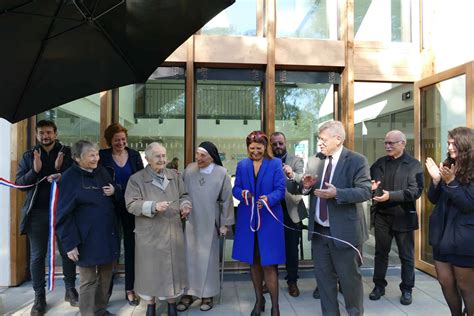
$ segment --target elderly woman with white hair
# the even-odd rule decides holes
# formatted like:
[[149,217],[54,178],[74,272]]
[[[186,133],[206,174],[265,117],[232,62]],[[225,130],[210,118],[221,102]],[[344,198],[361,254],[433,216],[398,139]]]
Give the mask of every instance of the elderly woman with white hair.
[[128,211],[136,216],[135,221],[135,289],[141,298],[148,302],[146,316],[155,315],[156,299],[168,301],[168,315],[177,315],[176,301],[184,292],[188,285],[187,278],[184,235],[182,224],[182,219],[187,217],[191,210],[191,203],[182,180],[178,173],[166,168],[166,149],[158,143],[154,142],[146,147],[145,156],[149,164],[145,168],[130,177],[125,194],[125,200]]
[[81,315],[110,315],[106,309],[108,298],[107,294],[111,280],[113,263],[118,259],[119,253],[118,223],[115,210],[114,197],[115,189],[111,174],[103,167],[98,165],[99,154],[97,145],[85,140],[80,140],[71,147],[72,157],[76,163],[63,174],[59,186],[59,195],[57,207],[57,216],[56,229],[69,258],[75,262],[79,268],[80,278],[80,300],[79,307]]

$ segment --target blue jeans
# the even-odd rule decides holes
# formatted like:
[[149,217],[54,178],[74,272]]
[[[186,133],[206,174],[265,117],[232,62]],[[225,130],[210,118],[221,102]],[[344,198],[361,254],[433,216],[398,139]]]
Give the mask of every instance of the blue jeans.
[[[49,210],[45,209],[32,209],[30,212],[26,230],[29,239],[30,249],[30,271],[34,293],[45,293],[45,288],[46,284],[45,277],[45,262],[48,249],[49,221]],[[64,280],[66,289],[75,287],[76,273],[76,267],[74,262],[68,258],[66,253],[63,248],[59,238],[56,238],[59,251],[62,257]]]

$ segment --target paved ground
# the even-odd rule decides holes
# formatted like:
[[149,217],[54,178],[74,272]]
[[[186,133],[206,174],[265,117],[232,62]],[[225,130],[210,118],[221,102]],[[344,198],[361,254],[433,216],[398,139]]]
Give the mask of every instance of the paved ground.
[[[388,279],[389,285],[386,290],[386,294],[380,301],[369,301],[368,296],[373,286],[371,279],[373,269],[363,268],[364,281],[365,315],[384,316],[418,315],[441,316],[450,314],[443,297],[437,280],[417,270],[416,279],[416,286],[413,292],[414,302],[409,306],[404,306],[399,303],[400,292],[398,288],[400,269],[396,267],[390,267],[388,273]],[[199,311],[199,301],[195,301],[193,307],[180,315],[221,315],[232,316],[249,315],[254,303],[254,297],[251,281],[248,273],[226,273],[223,292],[222,304],[214,306],[212,310],[205,312]],[[282,316],[305,315],[321,315],[320,302],[312,298],[312,292],[316,284],[311,270],[302,271],[299,283],[301,294],[298,298],[290,297],[287,292],[286,283],[282,278],[280,281],[280,308]],[[32,305],[33,297],[32,285],[28,282],[18,287],[6,288],[0,288],[0,315],[28,315]],[[118,276],[115,281],[114,292],[109,305],[109,311],[118,315],[145,315],[146,306],[141,305],[135,308],[129,306],[124,299],[124,277]],[[48,309],[47,315],[62,315],[71,316],[80,314],[78,309],[71,306],[63,300],[64,290],[62,280],[58,280],[56,289],[47,295]],[[347,315],[344,309],[344,302],[341,294],[339,298],[342,315]],[[165,303],[157,308],[162,314],[166,315]],[[269,315],[270,307],[268,293],[267,298],[267,309],[264,315]],[[283,271],[280,276],[285,276]]]

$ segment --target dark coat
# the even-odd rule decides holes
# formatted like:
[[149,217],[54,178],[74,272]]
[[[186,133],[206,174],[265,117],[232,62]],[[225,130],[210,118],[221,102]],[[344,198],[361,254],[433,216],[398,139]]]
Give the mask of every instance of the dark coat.
[[[399,232],[412,231],[418,229],[418,216],[416,210],[416,201],[421,195],[423,191],[423,171],[420,162],[405,152],[395,174],[394,185],[394,190],[389,192],[389,205],[395,209],[392,229]],[[385,172],[387,157],[385,156],[378,159],[370,168],[371,179],[377,181],[381,181],[380,187],[383,189],[383,184]],[[374,214],[379,210],[381,204],[374,202],[371,209],[371,213]]]
[[[234,242],[232,256],[232,258],[246,263],[253,264],[255,235],[258,235],[258,240],[261,262],[263,266],[285,263],[286,258],[285,253],[284,232],[282,224],[283,222],[283,216],[281,202],[285,197],[285,177],[283,173],[281,160],[277,158],[269,159],[264,159],[259,171],[256,183],[255,182],[253,164],[252,160],[246,158],[238,163],[233,191],[233,196],[240,201],[237,212]],[[268,203],[275,215],[281,223],[277,222],[266,209],[261,209],[261,226],[256,234],[250,230],[251,207],[246,205],[242,196],[242,190],[247,190],[256,198],[262,195],[266,195],[268,199]],[[256,204],[253,212],[257,212]]]
[[103,194],[102,186],[113,183],[110,175],[104,167],[100,166],[92,172],[83,170],[76,163],[64,173],[59,184],[59,195],[57,207],[57,216],[56,229],[66,253],[77,247],[79,252],[78,266],[86,267],[114,262],[119,256],[119,236],[114,201],[114,197],[108,197]]
[[438,247],[440,253],[444,255],[463,255],[474,256],[474,182],[463,185],[456,179],[448,185],[442,181],[435,187],[432,182],[428,194],[428,198],[432,203],[436,205],[429,219],[429,243],[434,247]]
[[[108,171],[112,174],[113,179],[115,179],[115,174],[113,165],[114,165],[112,154],[112,148],[105,149],[101,149],[99,152],[100,158],[99,162],[102,166],[106,167]],[[128,161],[130,164],[132,170],[132,174],[134,174],[138,171],[144,169],[143,162],[139,152],[130,148],[126,147],[128,154]],[[116,193],[117,195],[116,199],[121,210],[128,214],[130,214],[126,210],[124,198],[124,194],[126,189],[126,186],[122,188],[119,184],[120,191]]]
[[[44,169],[39,172],[41,173],[36,173],[33,168],[33,163],[34,157],[33,152],[42,147],[38,145],[24,153],[18,165],[15,184],[20,185],[29,185],[34,184],[45,176],[49,176],[51,174],[45,174]],[[21,211],[20,230],[21,234],[25,234],[27,228],[29,213],[31,210],[37,196],[38,184],[35,185],[35,186],[21,190],[26,192],[26,198]],[[72,163],[71,152],[69,147],[63,145],[59,142],[58,141],[49,153],[50,157],[50,161],[55,161],[59,152],[63,151],[64,155],[63,163],[60,169],[55,172],[61,173],[70,167]]]

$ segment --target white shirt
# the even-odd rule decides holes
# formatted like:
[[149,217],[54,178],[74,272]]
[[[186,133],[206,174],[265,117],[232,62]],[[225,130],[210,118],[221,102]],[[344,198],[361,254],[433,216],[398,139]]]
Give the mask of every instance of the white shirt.
[[207,167],[201,168],[199,168],[200,173],[207,174],[211,174],[216,164],[214,163],[210,163]]
[[[314,212],[315,212],[315,221],[319,224],[323,226],[327,227],[331,226],[329,221],[330,215],[329,210],[328,212],[328,216],[326,221],[321,221],[319,217],[320,210],[319,206],[320,204],[320,200],[318,197],[317,199]],[[332,166],[331,175],[329,181],[331,184],[334,173],[335,169],[342,152],[343,146],[341,146],[332,156]],[[324,164],[323,172],[324,172],[321,179],[324,179],[327,166],[330,160],[326,158]],[[319,188],[321,189],[324,184],[322,180]]]

